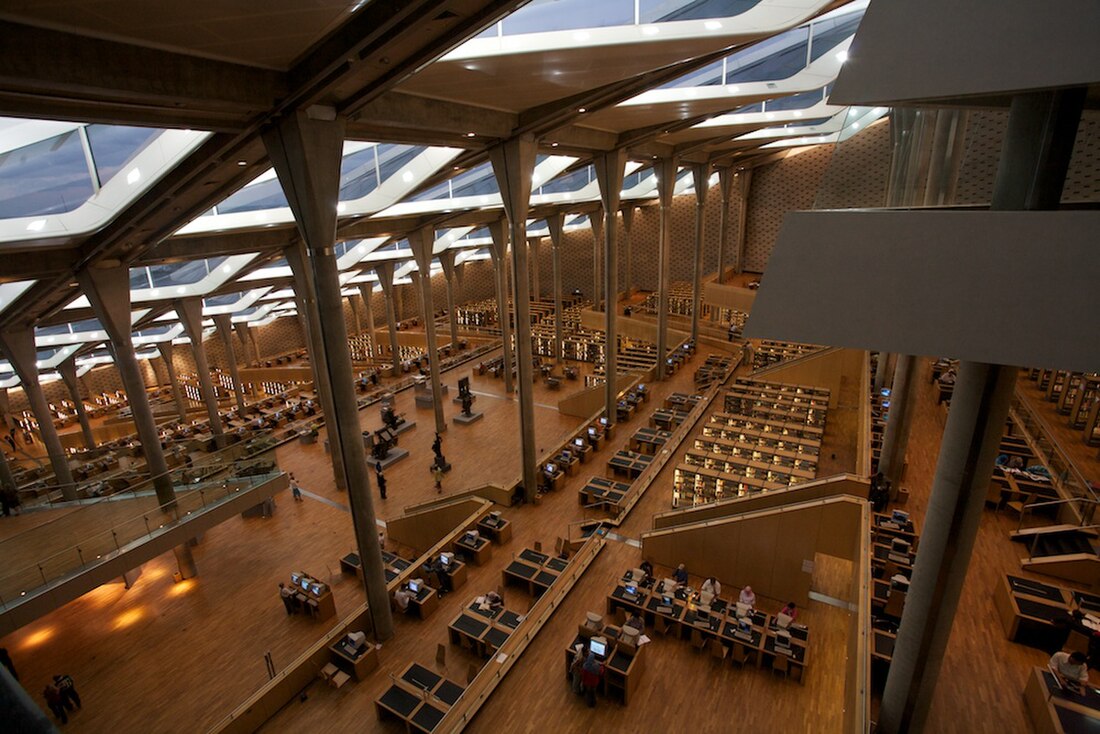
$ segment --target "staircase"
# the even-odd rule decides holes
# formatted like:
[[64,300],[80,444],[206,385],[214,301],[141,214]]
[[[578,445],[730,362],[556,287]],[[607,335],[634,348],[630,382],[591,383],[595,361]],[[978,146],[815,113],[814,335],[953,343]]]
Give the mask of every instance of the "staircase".
[[1097,552],[1097,526],[1055,525],[1015,531],[1011,536],[1014,541],[1028,544],[1029,556],[1021,560],[1021,565],[1024,569],[1073,581],[1093,589],[1100,587],[1100,556]]

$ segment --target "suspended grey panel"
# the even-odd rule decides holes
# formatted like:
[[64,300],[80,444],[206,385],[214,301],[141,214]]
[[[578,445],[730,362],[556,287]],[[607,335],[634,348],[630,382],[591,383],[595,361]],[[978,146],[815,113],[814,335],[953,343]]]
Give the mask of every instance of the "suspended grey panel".
[[1100,254],[1097,244],[1100,212],[856,211],[798,212],[787,214],[744,333],[752,337],[931,356],[942,356],[1000,364],[1091,371],[1100,369]]

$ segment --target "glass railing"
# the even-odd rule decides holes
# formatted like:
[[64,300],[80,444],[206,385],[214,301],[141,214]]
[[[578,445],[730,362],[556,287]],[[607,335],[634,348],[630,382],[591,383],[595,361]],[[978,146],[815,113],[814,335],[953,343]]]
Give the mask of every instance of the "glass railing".
[[1063,491],[1063,496],[1082,499],[1094,502],[1099,499],[1087,480],[1082,476],[1047,427],[1044,422],[1018,394],[1013,395],[1012,410],[1017,424],[1027,435],[1042,460],[1050,471],[1052,482]]
[[237,463],[222,467],[232,473],[229,477],[177,486],[175,501],[156,506],[84,537],[80,541],[28,563],[19,563],[17,558],[33,554],[31,532],[40,539],[43,532],[42,526],[0,542],[0,554],[9,566],[0,572],[0,609],[6,608],[29,595],[49,587],[103,562],[126,550],[172,529],[189,518],[219,505],[241,493],[267,482],[282,473],[270,462],[254,461]]

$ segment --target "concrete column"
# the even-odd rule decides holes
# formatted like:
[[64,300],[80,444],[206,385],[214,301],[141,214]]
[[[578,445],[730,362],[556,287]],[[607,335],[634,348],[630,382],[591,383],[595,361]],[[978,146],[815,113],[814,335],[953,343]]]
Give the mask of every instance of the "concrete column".
[[527,238],[528,252],[532,272],[531,276],[533,297],[536,300],[541,299],[540,268],[539,248],[542,238],[536,237]]
[[890,402],[886,428],[884,433],[883,448],[878,468],[892,484],[896,491],[900,484],[904,470],[905,456],[912,416],[914,396],[914,387],[917,368],[917,357],[910,355],[899,355]]
[[[961,362],[934,477],[921,542],[885,688],[879,719],[879,730],[887,734],[924,730],[984,505],[986,491],[997,454],[1018,371],[1015,367]],[[1085,98],[1085,88],[1017,94],[1013,99],[991,202],[991,210],[1046,210],[1058,208]]]
[[618,149],[597,157],[593,160],[605,218],[603,229],[604,239],[602,243],[605,257],[604,282],[604,292],[606,296],[605,319],[605,415],[610,425],[614,424],[617,416],[618,390],[617,383],[617,341],[618,267],[617,218],[623,182],[626,157],[626,149]]
[[309,262],[316,291],[321,339],[333,394],[334,414],[328,417],[327,426],[330,443],[341,443],[343,455],[343,466],[373,629],[379,641],[393,637],[393,623],[371,496],[368,466],[359,424],[352,365],[342,310],[341,291],[334,249],[341,155],[346,121],[330,108],[311,107],[308,111],[298,111],[283,117],[277,127],[269,128],[263,133],[264,142],[282,185],[309,253]]
[[395,302],[394,271],[394,266],[392,262],[382,262],[375,267],[375,271],[382,289],[385,303],[391,353],[392,369],[392,375],[396,377],[400,374],[401,366],[400,346],[397,335],[397,322]]
[[444,415],[440,373],[439,357],[434,312],[434,299],[432,291],[430,269],[434,254],[435,229],[429,226],[410,232],[408,236],[418,268],[416,275],[421,294],[422,312],[424,319],[426,340],[436,433],[445,433],[447,426]]
[[5,452],[0,448],[0,487],[9,487],[14,489],[18,486],[11,469]]
[[709,184],[709,164],[693,164],[691,168],[696,199],[695,224],[695,244],[693,266],[693,310],[691,324],[691,339],[698,344],[700,312],[702,307],[703,236],[704,232],[704,221],[706,197]]
[[365,317],[368,336],[372,350],[372,357],[377,360],[381,357],[381,348],[378,342],[374,320],[372,301],[374,286],[373,281],[359,284],[360,296],[365,308]]
[[58,367],[58,371],[66,385],[72,399],[84,439],[85,447],[90,450],[96,447],[95,439],[80,391],[80,387],[76,373],[75,355],[62,362]]
[[5,388],[0,388],[0,418],[2,418],[2,425],[10,430],[14,422],[11,412],[8,390]]
[[129,268],[124,265],[105,268],[90,266],[77,273],[77,279],[96,316],[109,336],[108,344],[127,395],[132,417],[160,506],[172,505],[175,500],[173,485],[167,466],[155,420],[149,402],[145,381],[133,348],[131,326],[131,304],[129,286]]
[[658,255],[658,312],[657,357],[656,378],[659,382],[666,377],[668,349],[668,312],[671,226],[671,208],[678,167],[675,158],[665,158],[659,160],[655,168],[657,172],[660,213]]
[[230,314],[219,314],[214,316],[215,326],[223,341],[239,413],[243,416],[246,409],[243,386],[240,377],[233,340],[233,328]]
[[317,304],[316,285],[304,243],[299,242],[284,248],[284,254],[293,274],[299,314],[310,358],[310,365],[322,413],[325,419],[335,484],[338,490],[347,490],[346,473],[343,468],[343,448],[330,432],[335,413],[333,386],[331,382],[331,373],[327,366],[328,354],[321,336],[321,317]]
[[19,378],[32,411],[39,425],[39,433],[47,452],[55,478],[65,500],[77,500],[77,494],[67,457],[59,438],[40,383],[36,362],[37,358],[33,326],[29,325],[0,332],[0,346]]
[[256,329],[247,328],[248,338],[251,345],[255,361],[257,365],[263,360],[263,356],[260,350],[256,337]]
[[457,349],[458,339],[458,326],[456,308],[455,284],[456,278],[455,251],[448,249],[439,254],[439,259],[444,273],[446,290],[448,321],[452,349]]
[[456,265],[455,270],[455,274],[456,302],[460,304],[465,303],[464,278],[466,266],[465,262]]
[[192,578],[198,575],[197,566],[190,546],[186,543],[175,547],[173,550],[181,580]]
[[524,494],[528,501],[533,501],[537,491],[536,450],[534,426],[533,366],[528,279],[526,237],[526,225],[537,145],[533,135],[524,135],[504,142],[490,149],[490,158],[511,229],[513,282],[515,290],[516,332],[515,349],[519,387],[520,428]]
[[[721,199],[718,241],[718,256],[716,269],[717,275],[715,282],[720,284],[724,282],[724,277],[726,266],[726,253],[729,241],[730,227],[730,212],[731,196],[734,173],[729,167],[719,168],[719,191]],[[716,312],[713,318],[717,318]]]
[[632,253],[632,228],[636,209],[632,203],[622,208],[622,218],[624,229],[624,273],[623,290],[627,297],[631,297],[634,287],[632,264],[633,260]]
[[250,337],[251,331],[245,321],[234,322],[233,327],[241,347],[244,363],[247,367],[258,364],[258,356],[254,356]]
[[507,281],[506,277],[507,263],[505,256],[508,236],[506,220],[501,219],[489,224],[489,228],[493,242],[490,252],[496,279],[496,296],[500,329],[502,338],[502,357],[506,393],[512,393],[514,389],[512,373],[512,361],[513,345],[511,335],[511,327],[509,320]]
[[563,290],[560,253],[562,240],[564,217],[560,211],[547,216],[546,220],[550,234],[552,251],[553,287],[553,295],[555,306],[554,328],[555,338],[554,355],[560,365],[564,360]]
[[[734,174],[734,181],[736,185],[737,221],[735,254],[736,252],[735,271],[738,275],[743,272],[746,258],[747,236],[747,225],[749,209],[748,205],[753,173],[753,169],[749,168],[738,172]],[[726,210],[730,207],[727,203]]]
[[175,301],[174,306],[191,343],[201,395],[206,408],[211,430],[219,447],[224,446],[224,434],[216,396],[214,391],[209,364],[203,343],[202,310],[202,298],[188,298]]
[[181,422],[188,421],[187,412],[188,403],[183,395],[175,368],[172,356],[173,347],[170,341],[156,343],[158,351],[166,369],[168,376],[170,385],[172,389],[173,399],[177,407],[178,417]]
[[361,334],[362,330],[362,326],[357,303],[355,296],[349,296],[347,300],[353,319],[354,329],[355,336]]
[[603,299],[600,254],[604,240],[604,213],[600,211],[589,214],[589,222],[594,240],[593,261],[593,275],[594,281],[592,294],[593,308],[599,310]]

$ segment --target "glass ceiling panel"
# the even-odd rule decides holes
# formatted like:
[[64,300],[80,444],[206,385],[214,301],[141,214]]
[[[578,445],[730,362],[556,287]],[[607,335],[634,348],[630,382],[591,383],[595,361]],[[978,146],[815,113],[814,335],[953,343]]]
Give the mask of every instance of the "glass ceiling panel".
[[224,214],[254,211],[287,207],[288,203],[277,177],[273,176],[261,182],[250,184],[228,197],[220,204],[216,208],[218,214]]
[[567,193],[578,191],[591,183],[594,179],[594,170],[592,166],[586,166],[577,170],[560,175],[538,188],[535,194]]
[[766,106],[767,111],[777,111],[806,109],[824,101],[824,90],[823,88],[784,97],[782,97],[767,101]]
[[159,134],[160,130],[152,128],[91,124],[86,127],[89,144],[100,184],[105,184],[121,170]]
[[181,263],[170,263],[151,266],[148,268],[152,282],[154,288],[188,285],[199,282],[229,258],[220,256],[211,259],[190,261]]
[[658,87],[662,89],[719,85],[723,83],[724,67],[725,61],[721,59],[711,64]]
[[94,195],[95,191],[78,131],[74,130],[55,137],[16,149],[0,155],[0,218],[11,218],[63,213],[73,211]]
[[848,37],[854,35],[863,16],[863,12],[859,11],[842,16],[827,19],[813,24],[812,29],[811,51],[810,58],[811,62],[821,57]]
[[802,26],[765,40],[727,58],[727,74],[726,83],[741,83],[771,81],[789,78],[806,66],[809,32],[809,26]]
[[384,182],[401,171],[404,166],[425,150],[423,147],[391,144],[378,145],[378,152],[380,175],[380,180]]
[[600,0],[596,2],[589,0],[534,0],[505,18],[501,23],[503,34],[507,35],[626,25],[633,25],[635,17],[634,0]]
[[203,305],[206,307],[231,305],[242,299],[247,294],[244,292],[235,292],[216,296],[207,297],[203,299]]
[[680,21],[732,17],[748,11],[757,5],[761,0],[638,0],[639,22],[644,23]]
[[378,186],[378,176],[376,146],[371,146],[344,157],[341,166],[341,182],[339,200],[354,200],[367,195]]

